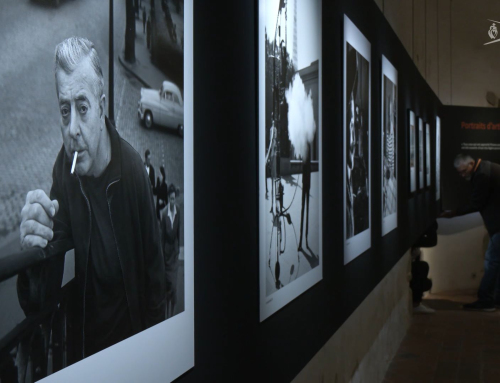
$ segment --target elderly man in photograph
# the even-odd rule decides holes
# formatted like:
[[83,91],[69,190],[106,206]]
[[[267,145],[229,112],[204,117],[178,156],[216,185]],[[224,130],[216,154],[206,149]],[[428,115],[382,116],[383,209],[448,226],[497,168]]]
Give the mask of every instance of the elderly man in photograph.
[[[79,336],[74,341],[81,345],[78,357],[87,357],[154,325],[165,319],[165,272],[159,230],[149,178],[139,154],[120,137],[116,129],[105,116],[104,80],[99,58],[93,44],[87,39],[72,37],[59,44],[55,52],[55,79],[63,144],[53,167],[53,180],[49,198],[42,190],[29,191],[21,216],[21,245],[24,249],[37,246],[45,248],[50,241],[71,239],[75,248],[75,314]],[[43,309],[44,305],[57,303],[64,269],[64,257],[58,257],[38,269],[20,274],[18,278],[18,298],[25,313]]]
[[484,274],[480,284],[477,301],[473,303],[464,305],[464,309],[482,311],[495,311],[495,307],[500,305],[500,181],[500,165],[488,161],[476,160],[466,154],[460,154],[455,158],[454,165],[459,175],[472,183],[472,192],[470,204],[453,211],[445,211],[440,216],[444,218],[450,218],[476,212],[480,212],[490,237],[490,241],[485,255],[484,268]]

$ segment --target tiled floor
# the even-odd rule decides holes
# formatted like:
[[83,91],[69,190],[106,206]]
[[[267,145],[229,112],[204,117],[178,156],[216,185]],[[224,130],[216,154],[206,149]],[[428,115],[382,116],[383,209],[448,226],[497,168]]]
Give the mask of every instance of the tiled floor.
[[492,313],[463,311],[461,307],[462,303],[469,303],[475,300],[475,294],[448,294],[446,295],[429,295],[423,302],[426,306],[436,309],[435,314],[414,314],[410,328],[390,366],[383,383],[410,383],[415,382],[422,383],[455,382],[459,383],[478,382],[500,382],[500,309]]

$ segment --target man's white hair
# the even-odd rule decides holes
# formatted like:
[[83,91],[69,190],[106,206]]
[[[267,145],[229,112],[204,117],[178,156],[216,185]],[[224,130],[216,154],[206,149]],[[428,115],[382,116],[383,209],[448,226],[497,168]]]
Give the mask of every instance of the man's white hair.
[[462,165],[465,164],[469,163],[474,160],[470,155],[461,153],[455,157],[454,163],[454,167],[457,168]]
[[93,43],[85,38],[77,37],[70,37],[57,45],[55,51],[55,64],[56,86],[56,92],[57,90],[57,71],[62,70],[67,74],[71,74],[82,61],[84,59],[88,57],[96,75],[96,79],[92,86],[94,94],[99,100],[104,93],[104,79],[99,57]]

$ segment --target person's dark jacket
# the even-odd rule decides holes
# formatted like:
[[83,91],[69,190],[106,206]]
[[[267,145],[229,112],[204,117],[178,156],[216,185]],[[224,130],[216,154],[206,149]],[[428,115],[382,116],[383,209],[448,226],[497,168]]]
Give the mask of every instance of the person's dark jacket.
[[474,212],[480,212],[490,237],[500,231],[500,165],[489,161],[481,161],[473,174],[471,179],[472,185],[472,192],[470,204],[457,210],[457,215],[462,215]]
[[[150,183],[152,190],[153,194],[157,195],[156,194],[156,190],[155,183],[156,179],[155,174],[155,170],[152,164],[150,165],[149,176]],[[146,167],[145,163],[144,166],[145,167]],[[146,172],[147,174],[147,169]]]
[[[164,320],[165,316],[165,291],[164,264],[158,225],[150,182],[144,165],[139,155],[126,141],[121,138],[113,125],[106,118],[106,125],[110,136],[113,160],[110,164],[111,168],[112,180],[107,187],[106,192],[111,220],[118,252],[133,331],[137,333]],[[53,182],[49,198],[59,200],[60,208],[54,219],[54,237],[52,241],[68,238],[72,238],[75,248],[75,277],[78,296],[83,298],[87,269],[89,251],[91,223],[91,215],[89,203],[84,193],[78,176],[70,175],[71,164],[62,146],[53,168]],[[64,267],[64,257],[59,257],[57,261],[53,261],[43,270],[37,270],[35,275],[42,276],[42,285],[36,289],[30,288],[30,281],[27,273],[20,274],[18,280],[18,295],[21,306],[26,313],[44,308],[40,300],[47,304],[56,300],[61,284]],[[34,291],[38,297],[32,297]]]
[[157,198],[156,205],[157,218],[160,219],[160,211],[167,205],[168,201],[168,186],[165,181],[164,178],[161,184],[159,180],[157,180],[156,190],[156,194]]

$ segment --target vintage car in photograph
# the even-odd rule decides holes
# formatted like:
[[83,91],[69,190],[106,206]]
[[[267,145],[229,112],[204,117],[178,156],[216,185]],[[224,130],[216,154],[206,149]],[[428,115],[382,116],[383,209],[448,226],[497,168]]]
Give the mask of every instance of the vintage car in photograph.
[[161,88],[158,90],[141,88],[141,96],[138,105],[138,115],[141,121],[143,121],[146,128],[151,129],[154,124],[177,130],[178,134],[183,137],[184,118],[183,99],[179,88],[171,82],[167,81],[163,81]]

